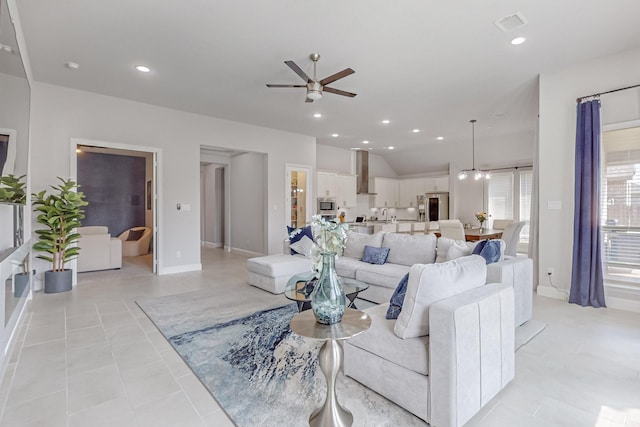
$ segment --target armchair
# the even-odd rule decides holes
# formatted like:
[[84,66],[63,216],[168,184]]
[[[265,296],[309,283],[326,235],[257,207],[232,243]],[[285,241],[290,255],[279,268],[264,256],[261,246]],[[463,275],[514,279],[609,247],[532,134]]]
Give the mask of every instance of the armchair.
[[148,254],[152,237],[151,228],[147,227],[133,227],[133,228],[126,230],[117,237],[122,241],[122,256],[136,256]]

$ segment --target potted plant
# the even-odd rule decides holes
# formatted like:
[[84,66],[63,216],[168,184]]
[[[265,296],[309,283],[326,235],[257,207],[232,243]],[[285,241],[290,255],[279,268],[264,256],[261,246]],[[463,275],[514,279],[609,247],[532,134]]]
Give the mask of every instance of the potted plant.
[[26,184],[22,180],[27,176],[25,175],[17,177],[10,173],[9,175],[0,177],[0,202],[20,204],[26,204],[26,199],[25,188]]
[[77,191],[79,186],[76,182],[58,177],[62,184],[50,187],[56,192],[47,195],[46,190],[32,194],[32,203],[34,207],[34,211],[38,213],[36,221],[45,227],[34,231],[38,237],[38,241],[34,244],[33,250],[45,253],[36,257],[51,262],[52,266],[51,270],[45,272],[44,293],[51,293],[61,292],[70,290],[72,286],[72,273],[70,269],[65,269],[65,264],[77,256],[80,248],[75,245],[80,235],[74,230],[81,225],[80,220],[84,218],[83,207],[88,205],[82,192]]

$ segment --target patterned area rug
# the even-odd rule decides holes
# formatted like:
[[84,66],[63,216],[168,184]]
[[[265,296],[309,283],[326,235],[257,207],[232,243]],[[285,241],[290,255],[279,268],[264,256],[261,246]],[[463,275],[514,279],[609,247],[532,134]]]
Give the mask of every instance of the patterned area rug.
[[[326,393],[325,378],[316,361],[322,343],[292,334],[289,327],[290,320],[297,311],[296,304],[268,309],[229,320],[217,322],[192,330],[174,333],[179,327],[169,319],[177,320],[176,316],[169,315],[166,310],[180,312],[185,316],[189,316],[189,310],[177,296],[138,301],[139,305],[162,332],[236,425],[240,427],[269,426],[308,426],[308,419],[313,410],[322,404]],[[337,382],[337,395],[340,403],[354,414],[354,426],[428,426],[428,424],[374,392],[340,373]]]
[[[255,312],[256,307],[246,299],[235,300],[234,304],[225,303],[211,291],[196,291],[183,294],[137,301],[139,305],[169,341],[238,427],[269,426],[308,426],[308,419],[313,410],[322,404],[326,391],[325,379],[316,361],[322,343],[290,333],[289,322],[298,309],[295,304],[273,307]],[[340,373],[337,382],[337,393],[340,403],[354,414],[354,426],[419,426],[424,427],[428,424],[374,392]],[[546,322],[529,321],[516,332],[516,348],[522,346],[546,327]]]

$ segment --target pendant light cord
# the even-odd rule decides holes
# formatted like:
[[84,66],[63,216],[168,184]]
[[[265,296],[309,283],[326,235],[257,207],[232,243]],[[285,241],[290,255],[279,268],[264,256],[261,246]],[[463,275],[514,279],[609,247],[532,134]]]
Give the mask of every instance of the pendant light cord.
[[469,121],[472,125],[472,170],[476,171],[475,170],[475,123],[476,121],[477,120],[473,119]]

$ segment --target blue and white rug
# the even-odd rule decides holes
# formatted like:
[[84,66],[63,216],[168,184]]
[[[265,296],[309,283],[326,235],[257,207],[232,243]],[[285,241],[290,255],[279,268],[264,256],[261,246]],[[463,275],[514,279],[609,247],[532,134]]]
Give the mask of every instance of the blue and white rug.
[[[308,426],[309,415],[323,402],[326,392],[326,382],[317,362],[321,342],[292,334],[289,327],[290,320],[297,311],[296,303],[220,320],[218,310],[204,310],[207,291],[198,291],[176,296],[143,300],[138,303],[169,341],[238,427],[267,426]],[[354,426],[428,426],[424,422],[388,400],[351,379],[339,374],[337,382],[337,393],[340,403],[354,414]]]

